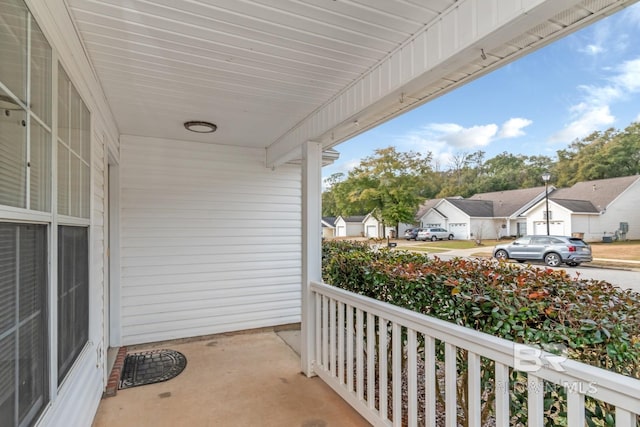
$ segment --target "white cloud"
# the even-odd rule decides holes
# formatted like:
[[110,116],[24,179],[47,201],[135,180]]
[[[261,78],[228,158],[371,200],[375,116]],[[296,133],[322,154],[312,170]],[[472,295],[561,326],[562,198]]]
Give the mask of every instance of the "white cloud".
[[634,93],[640,92],[640,57],[638,59],[627,61],[618,68],[620,73],[612,78],[612,82],[616,87],[620,88],[623,92]]
[[471,149],[488,145],[494,138],[497,134],[499,127],[495,124],[482,125],[465,128],[459,125],[451,123],[433,124],[427,126],[427,129],[440,134],[437,138],[448,146],[460,149]]
[[487,146],[496,140],[519,137],[526,133],[522,130],[531,124],[531,120],[523,118],[511,118],[500,127],[496,124],[487,124],[465,127],[455,123],[431,123],[419,129],[408,132],[395,139],[394,145],[398,147],[409,147],[414,150],[432,153],[434,166],[440,169],[446,169],[451,162],[453,153],[468,151],[472,152]]
[[588,54],[594,56],[600,53],[604,52],[604,48],[600,45],[590,44],[581,49],[581,51]]
[[608,84],[599,86],[588,85],[578,86],[584,93],[582,101],[570,107],[571,122],[562,129],[551,136],[550,142],[567,143],[586,137],[593,132],[609,126],[615,122],[615,117],[611,111],[611,105],[636,94],[640,93],[640,58],[628,61],[610,70],[615,74],[608,78]]
[[575,119],[561,130],[550,137],[550,142],[557,142],[568,143],[587,136],[593,132],[602,128],[610,125],[615,121],[615,117],[610,112],[609,106],[594,106],[583,103],[573,107]]
[[533,123],[531,120],[522,118],[511,118],[503,124],[498,134],[498,138],[513,138],[526,135],[523,129]]

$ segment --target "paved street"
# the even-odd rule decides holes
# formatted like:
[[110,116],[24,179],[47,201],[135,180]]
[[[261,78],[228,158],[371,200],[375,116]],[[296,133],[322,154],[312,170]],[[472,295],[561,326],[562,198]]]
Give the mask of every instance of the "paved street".
[[[587,266],[582,266],[578,268],[564,266],[560,268],[564,269],[571,274],[579,273],[581,278],[583,278],[606,281],[616,286],[626,289],[630,289],[640,293],[640,266],[636,269],[603,268]],[[446,252],[438,253],[433,255],[445,260],[451,259],[455,257],[471,257],[480,253],[490,257],[494,247],[483,247],[461,250],[453,250]],[[404,249],[408,249],[416,243],[406,242],[401,242],[399,248]],[[545,267],[543,263],[535,263],[534,266]]]

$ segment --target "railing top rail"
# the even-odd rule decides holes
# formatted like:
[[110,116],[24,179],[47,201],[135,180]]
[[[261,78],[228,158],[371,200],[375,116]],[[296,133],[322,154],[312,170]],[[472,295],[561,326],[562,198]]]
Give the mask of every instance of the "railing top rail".
[[[508,340],[428,316],[319,282],[311,282],[311,289],[321,295],[327,296],[406,327],[511,367],[515,365],[516,346],[522,345]],[[597,399],[611,403],[634,413],[638,413],[640,397],[640,380],[619,374],[573,360],[569,359],[561,361],[561,368],[553,364],[541,364],[533,375],[556,384],[582,384],[586,387],[579,387],[580,391]],[[555,355],[540,350],[540,360],[554,360]]]

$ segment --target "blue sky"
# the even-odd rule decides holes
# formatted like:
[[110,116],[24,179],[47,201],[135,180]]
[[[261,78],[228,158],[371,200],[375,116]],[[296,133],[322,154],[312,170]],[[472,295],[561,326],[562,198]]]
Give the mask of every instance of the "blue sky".
[[522,58],[443,96],[337,146],[341,158],[333,164],[323,168],[323,178],[340,171],[346,173],[377,148],[394,146],[400,151],[431,152],[440,170],[449,169],[450,155],[481,150],[486,152],[485,160],[505,151],[514,154],[555,156],[557,150],[566,148],[568,144],[593,132],[610,128],[623,129],[632,122],[640,120],[640,2],[613,15]]

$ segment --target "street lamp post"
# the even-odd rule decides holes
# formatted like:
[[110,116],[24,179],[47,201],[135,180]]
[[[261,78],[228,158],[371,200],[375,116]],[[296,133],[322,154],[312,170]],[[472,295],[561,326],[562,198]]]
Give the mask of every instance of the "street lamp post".
[[545,214],[546,226],[547,236],[551,235],[550,234],[549,215],[548,190],[548,183],[550,179],[551,176],[549,172],[544,172],[542,176],[542,179],[545,183],[545,202],[546,210]]

